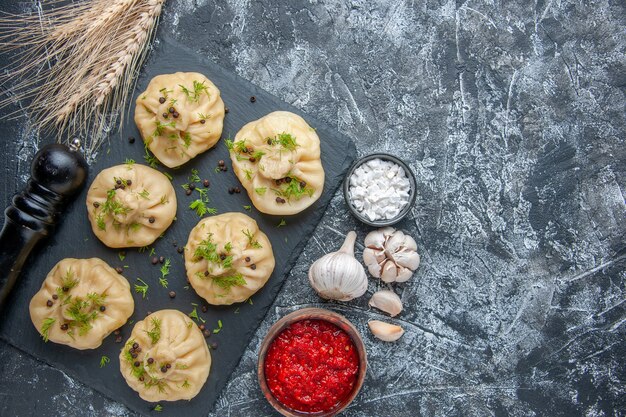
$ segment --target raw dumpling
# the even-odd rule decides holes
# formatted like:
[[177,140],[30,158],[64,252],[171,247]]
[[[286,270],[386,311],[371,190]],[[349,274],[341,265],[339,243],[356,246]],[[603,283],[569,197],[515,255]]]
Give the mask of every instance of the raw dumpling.
[[83,259],[66,258],[57,263],[46,277],[41,288],[33,297],[29,307],[31,319],[35,327],[45,340],[67,345],[77,349],[93,349],[99,347],[104,339],[112,332],[124,324],[134,311],[134,304],[128,281],[102,260],[97,258]]
[[133,163],[128,163],[109,168],[102,171],[96,176],[88,192],[86,201],[89,219],[94,233],[104,244],[112,248],[133,247],[142,247],[153,243],[171,224],[176,214],[177,203],[174,189],[167,177],[160,172],[147,166]]
[[268,280],[275,266],[271,243],[263,232],[259,230],[256,222],[245,214],[233,212],[202,219],[192,230],[185,248],[185,267],[189,281],[199,295],[212,305],[227,305],[237,302],[244,301],[260,289]]
[[135,325],[129,339],[124,346],[120,354],[120,370],[128,385],[139,394],[141,398],[149,402],[189,400],[197,395],[208,378],[211,365],[211,355],[201,331],[191,319],[179,311],[167,309],[154,312]]
[[215,145],[221,136],[225,109],[219,90],[210,80],[200,73],[188,73],[179,72],[172,74],[158,75],[151,80],[145,92],[137,96],[134,120],[147,147],[151,150],[161,163],[170,168],[179,166]]
[[234,171],[246,190],[255,207],[261,212],[276,215],[289,215],[299,213],[314,203],[322,194],[325,176],[320,157],[320,141],[315,129],[311,128],[301,116],[288,112],[278,111],[269,114],[258,120],[246,124],[237,134],[234,141],[227,142],[229,149]]

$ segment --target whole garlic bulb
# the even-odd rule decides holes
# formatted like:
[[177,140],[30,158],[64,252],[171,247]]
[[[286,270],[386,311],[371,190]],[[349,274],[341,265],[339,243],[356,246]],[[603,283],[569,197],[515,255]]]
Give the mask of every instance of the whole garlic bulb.
[[311,285],[322,298],[343,301],[349,301],[364,294],[367,289],[367,277],[364,269],[360,262],[354,257],[354,246],[356,238],[356,232],[350,231],[347,235],[345,240],[339,251],[326,254],[311,265],[308,276]]
[[401,231],[390,227],[386,227],[369,233],[366,237],[364,242],[366,247],[363,252],[363,260],[371,275],[388,283],[395,282],[405,282],[411,277],[419,265],[420,261],[420,257],[417,251],[417,246],[415,240],[410,236],[405,234]]

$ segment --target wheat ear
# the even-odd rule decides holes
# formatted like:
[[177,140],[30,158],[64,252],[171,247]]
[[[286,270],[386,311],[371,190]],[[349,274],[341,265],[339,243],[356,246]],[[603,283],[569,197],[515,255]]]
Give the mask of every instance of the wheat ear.
[[46,132],[55,131],[59,139],[80,135],[89,157],[94,153],[118,120],[121,128],[129,96],[134,86],[135,76],[145,58],[165,0],[85,0],[76,4],[58,6],[58,1],[48,2],[49,10],[20,15],[0,14],[0,50],[12,52],[14,64],[0,73],[0,84],[8,93],[0,102],[0,109],[23,100],[36,130]]

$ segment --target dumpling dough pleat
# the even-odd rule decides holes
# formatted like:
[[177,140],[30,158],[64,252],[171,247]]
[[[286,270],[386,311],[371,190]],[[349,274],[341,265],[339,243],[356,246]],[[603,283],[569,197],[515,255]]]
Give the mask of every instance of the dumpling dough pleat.
[[185,249],[185,266],[189,280],[195,291],[209,303],[215,305],[226,305],[246,300],[266,284],[274,268],[275,262],[270,241],[264,233],[260,231],[256,222],[245,214],[232,212],[203,219],[191,231]]
[[46,277],[41,288],[31,300],[29,307],[32,322],[45,340],[67,345],[77,349],[93,349],[99,347],[104,339],[112,332],[123,325],[134,311],[134,304],[128,281],[102,260],[97,258],[83,259],[66,258],[57,263]]

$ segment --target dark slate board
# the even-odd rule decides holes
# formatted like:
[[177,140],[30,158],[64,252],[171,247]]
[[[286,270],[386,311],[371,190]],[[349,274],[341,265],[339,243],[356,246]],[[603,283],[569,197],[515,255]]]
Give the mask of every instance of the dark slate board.
[[[166,169],[173,177],[178,199],[177,220],[153,246],[157,255],[172,258],[169,289],[158,286],[159,266],[151,265],[148,251],[141,253],[136,249],[128,249],[126,260],[120,261],[117,250],[106,247],[92,234],[84,205],[87,187],[69,208],[55,235],[31,256],[30,264],[23,273],[1,320],[0,336],[11,344],[60,369],[137,412],[148,414],[154,405],[146,402],[128,387],[119,370],[118,354],[123,344],[115,344],[113,335],[108,337],[100,348],[88,351],[80,351],[50,342],[44,343],[30,321],[28,310],[29,300],[39,288],[48,271],[61,259],[67,257],[99,257],[114,267],[127,265],[124,275],[133,286],[139,276],[151,286],[145,299],[133,292],[136,305],[131,321],[142,320],[148,312],[171,307],[189,314],[192,310],[192,303],[207,304],[191,288],[185,290],[186,281],[182,255],[177,253],[174,243],[184,246],[190,231],[200,220],[187,206],[198,195],[186,196],[182,188],[193,167],[200,172],[200,177],[210,179],[212,204],[221,213],[232,211],[244,212],[256,220],[272,242],[276,263],[274,272],[267,284],[252,297],[252,302],[223,307],[210,306],[207,313],[198,312],[209,329],[216,328],[218,318],[224,323],[222,331],[206,340],[219,343],[217,349],[212,351],[212,369],[206,384],[194,400],[171,403],[163,402],[162,416],[203,416],[213,409],[216,400],[291,269],[322,216],[356,154],[353,142],[333,129],[308,116],[234,74],[225,71],[214,63],[201,59],[182,46],[168,40],[157,45],[139,77],[130,116],[123,129],[123,139],[114,134],[109,145],[104,145],[97,161],[91,168],[89,184],[103,168],[122,163],[127,157],[143,163],[143,145],[132,118],[135,99],[154,75],[179,71],[195,71],[203,73],[217,85],[230,112],[226,115],[223,137],[233,136],[245,124],[275,110],[287,110],[302,115],[312,127],[316,128],[321,140],[322,161],[326,175],[325,188],[321,198],[311,207],[298,215],[286,217],[287,226],[278,228],[281,217],[261,214],[253,208],[251,212],[245,211],[242,206],[252,204],[245,193],[229,195],[227,189],[240,184],[230,168],[226,173],[214,173],[218,160],[223,159],[231,167],[224,141],[177,170]],[[126,324],[121,331],[125,342],[132,329],[132,324]],[[108,356],[112,361],[101,370],[99,363],[102,355]],[[175,290],[178,296],[173,300],[168,297],[169,290]],[[138,139],[130,145],[126,139],[130,134]],[[257,99],[254,104],[249,101],[253,94]]]

